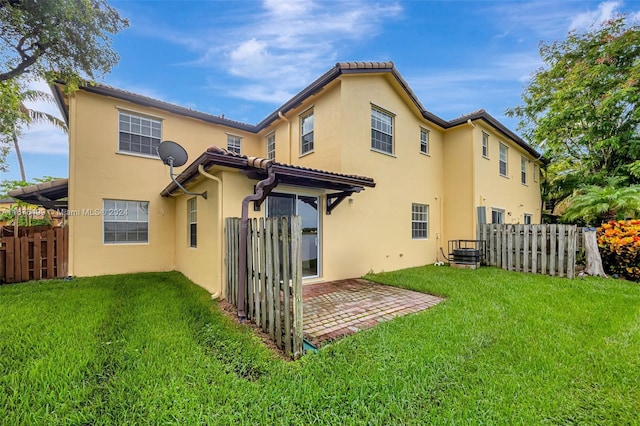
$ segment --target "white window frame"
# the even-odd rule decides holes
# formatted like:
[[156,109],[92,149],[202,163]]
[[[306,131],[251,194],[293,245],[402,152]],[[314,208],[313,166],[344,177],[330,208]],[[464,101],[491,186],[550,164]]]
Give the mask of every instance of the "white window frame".
[[[508,146],[501,142],[500,141],[499,148],[499,172],[500,176],[507,177],[508,177]],[[504,163],[504,171],[503,173],[502,167]],[[503,157],[503,152],[504,154],[504,160]]]
[[[154,158],[158,158],[157,148],[162,140],[162,121],[159,119],[124,110],[118,110],[118,153],[121,153]],[[129,141],[122,141],[123,135],[128,135]],[[135,145],[139,146],[138,150],[132,149]],[[146,142],[143,151],[143,141]],[[134,139],[137,139],[137,143],[134,143]],[[129,148],[125,148],[128,143]]]
[[[299,117],[300,123],[300,155],[302,156],[314,152],[315,144],[315,121],[314,110],[315,109],[311,108],[302,113]],[[307,124],[306,120],[310,118],[310,129],[308,126],[305,132],[305,124]],[[309,139],[305,140],[305,137],[309,136],[310,135]]]
[[276,142],[275,132],[272,132],[266,136],[267,155],[267,159],[271,160],[275,160],[276,150],[275,144]]
[[[528,225],[532,224],[532,221],[533,215],[529,213],[524,213],[523,218],[523,224]],[[528,218],[528,222],[527,220]]]
[[528,177],[527,170],[528,161],[525,156],[521,156],[521,182],[523,185],[527,185],[528,181]]
[[[379,107],[372,105],[371,108],[371,150],[389,155],[394,156],[395,152],[394,133],[394,120],[395,116],[391,113]],[[390,142],[375,137],[377,133],[384,135],[390,138]],[[387,151],[381,144],[390,145],[390,151]],[[389,122],[383,122],[387,117]],[[376,144],[380,145],[379,147],[375,146]]]
[[[505,211],[504,209],[496,208],[492,208],[491,211],[492,216],[491,217],[491,223],[494,224],[504,224],[505,222]],[[496,222],[494,219],[494,213],[500,219],[502,219]]]
[[429,205],[425,204],[416,203],[412,203],[411,229],[411,233],[412,239],[417,240],[424,240],[429,238]]
[[197,227],[197,197],[194,197],[187,200],[187,213],[188,235],[188,244],[190,248],[197,248],[197,240],[198,236]]
[[231,134],[227,134],[227,151],[238,154],[242,154],[242,137],[235,135]]
[[[149,201],[110,199],[103,199],[102,219],[102,228],[103,244],[107,245],[130,244],[149,244]],[[138,229],[134,231],[130,229],[125,225],[119,232],[117,228],[123,224],[145,224],[146,231]],[[113,239],[107,237],[107,224],[114,224],[116,229],[108,232],[113,234]],[[129,234],[135,233],[138,238],[135,240],[129,240]],[[124,232],[125,236],[124,240],[118,240],[118,235]]]
[[421,153],[426,155],[430,155],[430,131],[426,129],[421,127],[420,130],[420,151]]
[[483,131],[482,134],[482,156],[487,159],[489,159],[489,134]]

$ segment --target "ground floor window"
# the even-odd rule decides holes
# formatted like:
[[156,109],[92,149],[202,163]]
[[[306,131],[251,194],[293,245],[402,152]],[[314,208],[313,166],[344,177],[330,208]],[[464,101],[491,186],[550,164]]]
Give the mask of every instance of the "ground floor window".
[[503,209],[499,209],[493,208],[492,211],[492,223],[495,224],[504,224],[504,211]]
[[532,224],[532,215],[527,213],[525,213],[524,216],[524,223],[525,225],[529,225]]
[[188,229],[189,239],[189,243],[190,247],[195,248],[197,247],[197,197],[193,197],[187,201],[187,211],[188,223],[189,227]]
[[429,207],[428,205],[412,203],[412,239],[428,239],[428,217]]
[[103,239],[105,244],[148,243],[148,238],[149,214],[149,201],[137,201],[106,199],[103,202]]

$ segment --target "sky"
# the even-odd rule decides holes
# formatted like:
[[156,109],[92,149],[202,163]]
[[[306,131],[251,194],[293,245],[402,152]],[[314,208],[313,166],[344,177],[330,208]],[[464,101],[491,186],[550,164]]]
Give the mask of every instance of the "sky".
[[[483,108],[512,130],[517,131],[517,120],[505,116],[506,109],[521,104],[523,89],[535,71],[543,66],[538,51],[540,43],[564,39],[570,30],[583,31],[620,13],[628,13],[636,20],[640,15],[640,1],[417,1],[323,1],[319,0],[209,1],[109,1],[130,22],[130,27],[113,37],[113,46],[120,56],[120,62],[99,82],[204,112],[252,124],[257,123],[322,74],[341,61],[392,61],[426,108],[446,120]],[[46,125],[36,125],[22,136],[21,145],[28,180],[43,176],[68,177],[68,143],[66,134]],[[1,179],[20,179],[15,152],[8,155],[9,171],[1,173]],[[60,115],[55,104],[36,103],[29,107]],[[46,83],[34,83],[37,89],[48,90]]]

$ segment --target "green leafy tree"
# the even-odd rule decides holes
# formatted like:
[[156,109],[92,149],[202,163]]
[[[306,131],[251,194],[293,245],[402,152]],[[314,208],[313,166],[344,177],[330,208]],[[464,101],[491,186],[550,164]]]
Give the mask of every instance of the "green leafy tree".
[[11,80],[25,73],[42,77],[49,81],[60,79],[74,87],[85,79],[93,80],[110,71],[120,58],[111,46],[111,36],[128,26],[128,21],[120,16],[116,9],[110,7],[105,0],[0,0],[0,59],[0,81]]
[[588,225],[600,225],[611,220],[640,217],[640,185],[628,186],[622,177],[609,178],[604,186],[589,185],[581,187],[569,200],[570,204],[562,217],[563,221],[568,222],[582,221]]
[[[3,112],[0,116],[0,137],[6,148],[7,144],[12,144],[15,150],[20,170],[22,181],[27,181],[26,174],[19,143],[19,139],[25,127],[29,127],[34,124],[39,123],[49,124],[66,132],[67,130],[66,125],[63,121],[48,113],[28,108],[25,103],[29,101],[33,102],[38,101],[55,102],[51,94],[38,90],[25,88],[15,80],[0,82],[0,104],[4,107]],[[6,164],[5,160],[8,149],[0,152],[0,164]]]
[[523,96],[524,104],[508,110],[508,114],[519,119],[519,129],[527,140],[539,148],[544,146],[545,155],[555,167],[547,183],[549,193],[558,196],[571,192],[578,183],[603,184],[609,176],[622,176],[628,179],[630,184],[640,183],[640,136],[638,132],[640,122],[640,26],[627,22],[626,16],[621,16],[583,33],[570,32],[566,40],[540,44],[540,54],[545,66],[536,72],[526,87]]

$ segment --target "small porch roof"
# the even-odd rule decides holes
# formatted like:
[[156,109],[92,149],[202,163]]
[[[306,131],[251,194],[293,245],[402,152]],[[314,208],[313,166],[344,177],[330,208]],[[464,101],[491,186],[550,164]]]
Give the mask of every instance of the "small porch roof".
[[32,204],[41,206],[47,209],[66,209],[68,206],[67,196],[68,198],[68,178],[63,178],[15,189],[8,192],[8,195],[16,199]]
[[[366,187],[375,187],[375,181],[371,178],[354,175],[349,175],[279,163],[273,161],[270,166],[276,177],[277,184],[291,185],[318,188],[345,193],[359,192]],[[175,178],[183,186],[187,184],[199,176],[199,165],[207,169],[215,165],[241,170],[249,179],[262,180],[267,178],[267,170],[259,165],[264,165],[267,160],[253,158],[233,153],[215,146],[211,146]],[[180,188],[173,181],[161,191],[160,195],[166,198]]]

